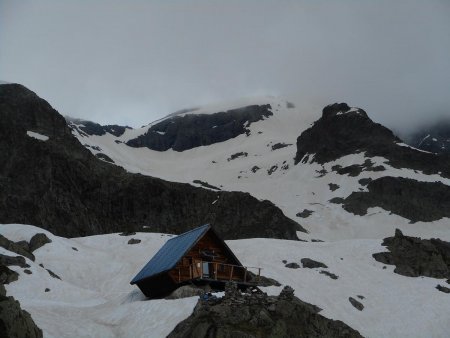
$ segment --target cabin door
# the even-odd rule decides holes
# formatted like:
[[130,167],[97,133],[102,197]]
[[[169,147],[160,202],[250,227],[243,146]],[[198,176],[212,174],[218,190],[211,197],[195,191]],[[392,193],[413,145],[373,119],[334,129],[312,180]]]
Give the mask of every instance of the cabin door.
[[193,279],[202,277],[202,261],[197,259],[195,259],[193,260],[192,269],[192,275]]
[[202,262],[202,268],[203,278],[210,278],[210,275],[209,262]]

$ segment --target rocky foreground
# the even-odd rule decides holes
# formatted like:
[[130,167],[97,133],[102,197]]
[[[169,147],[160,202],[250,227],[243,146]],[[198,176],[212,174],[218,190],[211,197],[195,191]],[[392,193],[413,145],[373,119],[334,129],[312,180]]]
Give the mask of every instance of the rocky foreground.
[[173,338],[186,337],[238,337],[242,338],[259,337],[362,337],[360,333],[342,322],[326,318],[318,314],[322,309],[304,302],[294,296],[294,290],[287,285],[278,296],[268,296],[264,293],[242,293],[232,284],[228,284],[223,298],[206,300],[199,300],[191,316],[179,324],[175,328],[167,337]]

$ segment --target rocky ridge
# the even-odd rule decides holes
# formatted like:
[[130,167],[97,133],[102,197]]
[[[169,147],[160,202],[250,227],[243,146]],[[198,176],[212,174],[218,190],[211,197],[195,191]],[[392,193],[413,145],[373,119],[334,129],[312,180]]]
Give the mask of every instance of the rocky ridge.
[[[137,174],[129,174],[120,168],[97,159],[73,137],[64,118],[45,101],[21,85],[12,84],[0,86],[0,202],[0,222],[34,224],[62,236],[80,236],[123,231],[143,231],[181,233],[201,224],[211,223],[224,239],[266,237],[296,239],[296,230],[304,231],[299,224],[289,219],[271,202],[258,200],[247,193],[235,192],[217,192],[191,186],[187,184],[174,183]],[[50,137],[47,141],[37,140],[28,136],[27,130]]]
[[164,151],[171,149],[178,151],[182,151],[201,146],[205,146],[228,140],[242,134],[249,134],[248,126],[252,123],[259,121],[272,115],[271,106],[267,105],[253,105],[224,112],[219,112],[211,114],[187,114],[182,116],[176,115],[152,125],[146,133],[128,141],[126,144],[132,147],[146,147],[153,150],[160,151]]
[[396,168],[407,168],[421,171],[426,174],[437,174],[450,179],[450,157],[446,155],[438,155],[421,151],[408,147],[397,145],[403,142],[387,128],[372,121],[364,110],[350,107],[345,103],[335,103],[324,108],[321,118],[315,122],[313,126],[303,132],[297,139],[297,150],[295,158],[295,163],[312,161],[321,164],[335,160],[343,156],[364,151],[367,157],[379,156],[386,158],[389,165]]

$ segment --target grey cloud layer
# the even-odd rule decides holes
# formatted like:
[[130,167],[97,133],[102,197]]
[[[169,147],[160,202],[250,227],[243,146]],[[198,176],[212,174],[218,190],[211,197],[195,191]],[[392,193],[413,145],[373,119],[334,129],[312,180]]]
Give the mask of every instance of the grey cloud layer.
[[0,3],[0,79],[24,84],[51,102],[61,113],[90,119],[103,123],[118,123],[136,126],[147,123],[178,109],[241,97],[259,95],[280,95],[296,102],[298,107],[321,106],[339,100],[366,109],[375,120],[397,129],[405,129],[436,116],[450,115],[450,1],[355,1],[122,1],[4,1]]

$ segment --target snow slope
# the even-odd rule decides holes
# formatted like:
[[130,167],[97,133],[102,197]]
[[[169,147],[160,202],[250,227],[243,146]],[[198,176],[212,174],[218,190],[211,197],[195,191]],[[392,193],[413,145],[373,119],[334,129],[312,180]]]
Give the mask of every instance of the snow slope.
[[[321,116],[320,109],[302,108],[289,108],[287,102],[281,99],[269,97],[252,100],[245,100],[245,104],[271,104],[273,115],[266,119],[251,124],[248,128],[250,132],[249,137],[244,134],[227,141],[180,152],[169,150],[163,152],[155,151],[145,148],[132,148],[123,143],[145,133],[151,125],[138,129],[128,130],[119,138],[107,133],[102,136],[84,136],[73,130],[74,135],[95,154],[101,152],[113,159],[115,163],[129,171],[162,178],[166,180],[194,184],[193,180],[200,180],[227,191],[245,191],[260,199],[270,200],[276,205],[289,217],[295,220],[308,230],[309,234],[299,233],[300,238],[308,240],[312,239],[333,240],[357,238],[382,238],[391,235],[396,227],[413,236],[430,236],[450,240],[450,220],[446,218],[429,223],[419,222],[412,224],[407,219],[394,215],[380,208],[373,208],[366,216],[359,216],[346,212],[340,205],[329,203],[331,198],[348,196],[352,192],[366,189],[358,182],[362,177],[375,179],[384,176],[405,177],[430,182],[439,181],[450,186],[450,180],[437,175],[426,175],[418,171],[394,168],[385,163],[386,158],[370,158],[374,165],[383,165],[387,170],[379,172],[364,171],[357,178],[338,174],[331,169],[335,165],[348,166],[354,164],[362,164],[367,159],[364,153],[349,155],[321,166],[316,163],[301,163],[294,165],[297,137]],[[227,106],[223,104],[201,108],[184,114],[206,114],[237,108],[242,101]],[[305,209],[314,211],[310,217],[300,218],[295,215]],[[247,153],[247,155],[230,160],[232,154]],[[289,145],[275,150],[271,147],[277,144]],[[338,189],[332,191],[329,184],[338,184]],[[399,142],[399,147],[406,146]]]
[[[6,224],[0,226],[1,234],[14,241],[28,240],[37,232],[45,233],[52,241],[35,251],[36,261],[27,260],[32,274],[25,274],[22,268],[15,266],[9,267],[20,274],[19,280],[6,286],[7,293],[20,301],[23,308],[30,312],[37,325],[43,329],[44,337],[164,337],[182,320],[189,316],[197,301],[196,297],[177,300],[145,300],[139,289],[128,284],[130,280],[171,235],[163,234],[139,233],[131,237],[143,240],[140,244],[128,245],[127,241],[131,238],[114,234],[68,239],[55,236],[44,230],[28,225]],[[284,285],[291,285],[299,298],[323,308],[322,315],[343,321],[367,337],[447,337],[450,330],[450,296],[435,289],[436,285],[445,281],[429,278],[411,278],[394,274],[392,265],[386,267],[372,258],[372,253],[386,251],[378,239],[338,240],[330,243],[304,242],[268,239],[249,239],[226,242],[245,265],[262,267],[264,276],[275,278]],[[306,257],[320,261],[327,265],[328,269],[287,269],[281,260],[300,263],[300,259]],[[358,311],[348,301],[349,296],[358,299],[364,306],[364,311]],[[263,289],[270,294],[278,294],[282,287],[271,287]],[[340,276],[336,281],[320,272],[325,270]],[[40,264],[57,274],[62,280],[53,278]],[[0,247],[0,254],[15,255]],[[358,295],[365,297],[359,300]]]

